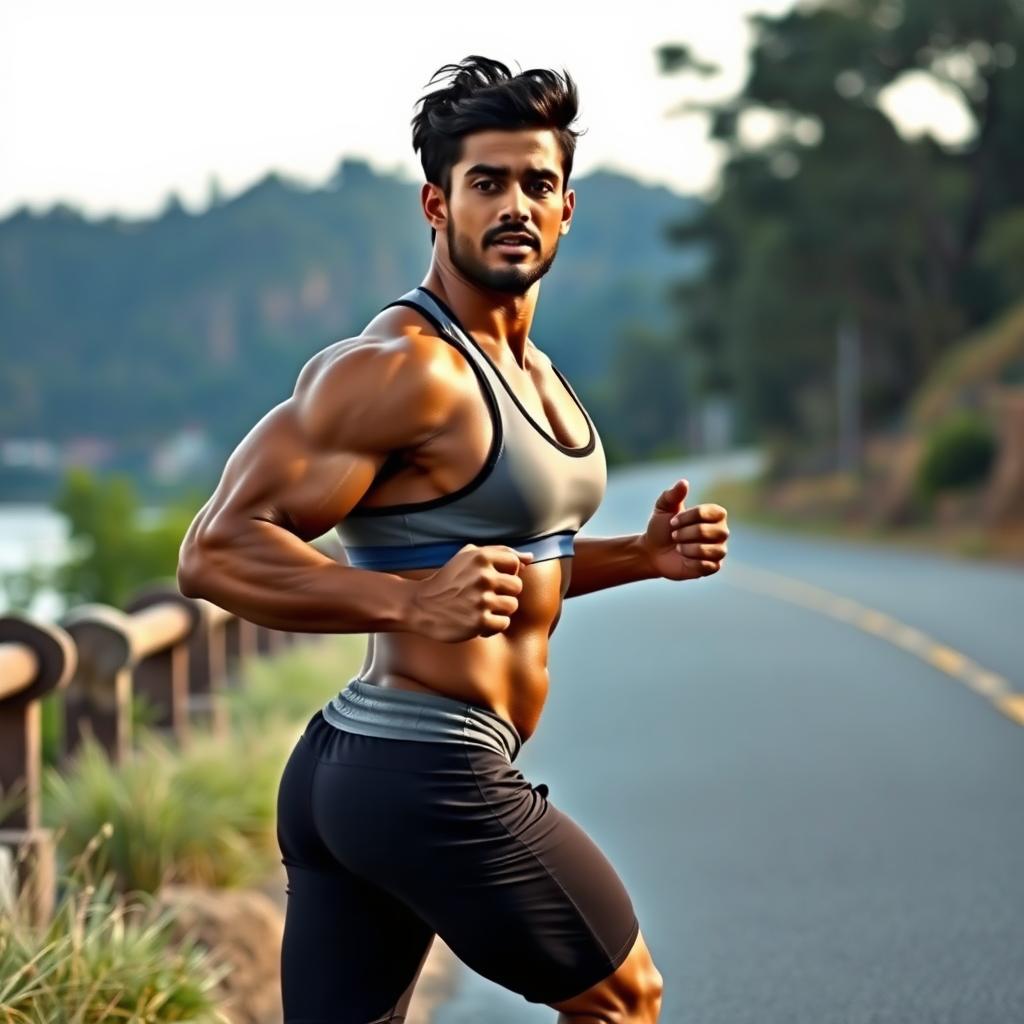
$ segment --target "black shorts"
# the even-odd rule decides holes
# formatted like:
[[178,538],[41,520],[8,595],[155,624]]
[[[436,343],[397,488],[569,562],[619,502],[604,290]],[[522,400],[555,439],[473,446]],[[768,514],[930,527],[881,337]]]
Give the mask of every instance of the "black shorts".
[[470,969],[533,1002],[550,1004],[576,996],[612,973],[629,954],[640,929],[631,900],[615,870],[590,837],[499,753],[478,745],[384,738],[345,731],[327,723],[319,709],[309,720],[284,769],[278,794],[277,835],[288,878],[286,919],[281,964],[285,1024],[356,1024],[405,1019],[390,1015],[418,973],[436,933]]

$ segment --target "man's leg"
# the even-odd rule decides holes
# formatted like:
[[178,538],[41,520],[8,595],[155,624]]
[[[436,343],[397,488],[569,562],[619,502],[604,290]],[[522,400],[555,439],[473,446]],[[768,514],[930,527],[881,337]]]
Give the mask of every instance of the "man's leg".
[[287,874],[287,905],[281,955],[281,977],[284,1024],[399,1024],[404,1021],[413,992],[435,933],[403,903],[376,885],[356,875],[334,858],[319,838],[309,804],[311,785],[318,763],[305,737],[298,742],[284,770],[278,796],[278,840]]
[[609,976],[575,997],[547,1005],[559,1011],[558,1024],[655,1024],[659,1018],[664,980],[654,964],[642,934],[638,933],[636,941],[625,961]]
[[416,805],[405,808],[404,820],[416,826],[405,829],[403,846],[417,870],[399,883],[397,893],[470,969],[532,1002],[543,1003],[561,1012],[563,1021],[578,1024],[654,1024],[660,1004],[661,977],[652,962],[629,896],[613,867],[586,831],[548,800],[546,785],[531,786],[519,770],[488,750],[467,745],[461,772],[456,758],[445,759],[443,772],[426,771],[417,777],[423,792]]

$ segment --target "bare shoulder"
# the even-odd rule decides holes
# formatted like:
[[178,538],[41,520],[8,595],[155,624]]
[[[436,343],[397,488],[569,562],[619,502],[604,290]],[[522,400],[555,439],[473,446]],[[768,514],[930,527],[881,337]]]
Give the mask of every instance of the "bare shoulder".
[[267,412],[250,430],[229,457],[216,490],[197,517],[189,534],[228,544],[247,520],[262,519],[285,527],[305,540],[319,536],[346,516],[367,493],[390,452],[417,447],[443,428],[463,397],[458,371],[441,339],[416,331],[374,322],[363,334],[333,343],[313,356],[300,371],[292,395]]
[[421,444],[442,429],[464,396],[464,367],[450,345],[410,309],[394,306],[375,317],[360,335],[335,342],[310,359],[298,375],[291,403],[300,426],[311,442],[329,448],[357,444],[362,451],[384,453]]

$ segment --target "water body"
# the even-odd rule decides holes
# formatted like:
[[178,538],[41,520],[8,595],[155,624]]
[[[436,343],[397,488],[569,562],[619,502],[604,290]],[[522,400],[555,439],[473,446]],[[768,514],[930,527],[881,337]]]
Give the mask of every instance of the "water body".
[[[68,520],[49,505],[29,503],[0,504],[0,575],[34,566],[52,568],[67,560],[73,553]],[[61,595],[48,588],[39,593],[25,614],[40,621],[54,622],[65,612],[65,602]],[[145,522],[161,514],[160,508],[145,507],[139,511],[140,521]],[[0,586],[0,612],[7,611],[11,606],[6,587]]]

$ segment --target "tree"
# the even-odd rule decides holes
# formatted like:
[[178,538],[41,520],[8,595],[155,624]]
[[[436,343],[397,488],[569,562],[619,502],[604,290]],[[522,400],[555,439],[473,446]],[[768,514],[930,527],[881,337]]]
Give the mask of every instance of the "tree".
[[[683,103],[678,110],[708,113],[711,133],[726,153],[718,197],[694,218],[669,225],[669,237],[677,244],[704,244],[710,253],[703,273],[673,290],[686,316],[681,345],[692,354],[700,391],[728,387],[737,399],[744,440],[772,429],[796,441],[821,431],[821,411],[833,401],[835,332],[846,316],[858,323],[864,341],[865,421],[874,427],[897,420],[908,397],[938,358],[964,331],[987,321],[1008,301],[1011,284],[997,254],[1019,250],[1020,231],[1000,228],[1005,217],[1020,218],[1024,204],[1024,59],[1023,0],[829,0],[777,16],[753,15],[754,40],[748,77],[737,97],[714,104]],[[970,115],[974,131],[962,145],[942,144],[930,136],[905,137],[886,113],[893,88],[912,74],[957,91]],[[714,74],[687,46],[672,43],[657,50],[663,73]],[[771,126],[752,140],[751,125]]]

